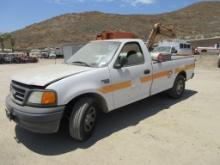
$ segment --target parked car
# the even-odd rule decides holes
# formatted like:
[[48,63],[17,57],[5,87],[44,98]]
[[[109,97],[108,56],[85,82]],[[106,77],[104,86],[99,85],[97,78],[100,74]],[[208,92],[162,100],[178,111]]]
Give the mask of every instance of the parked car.
[[49,51],[43,50],[41,52],[41,58],[49,58]]
[[34,63],[38,62],[38,59],[34,57],[30,57],[21,52],[17,52],[13,53],[0,53],[0,63],[13,63],[11,64],[16,63],[14,64],[23,63]]
[[17,54],[11,54],[12,57],[11,62],[12,63],[17,63],[15,64],[20,63],[21,63],[21,56],[20,56]]
[[165,61],[161,58],[154,57],[153,61],[143,41],[139,39],[116,39],[114,40],[108,40],[94,41],[87,44],[78,51],[68,60],[66,64],[59,64],[29,69],[22,73],[18,73],[12,77],[10,94],[6,99],[6,113],[8,118],[13,120],[20,126],[33,132],[42,133],[53,133],[58,131],[62,119],[68,119],[69,125],[69,133],[71,137],[77,140],[83,141],[89,138],[92,134],[99,116],[97,112],[102,112],[107,113],[137,101],[164,91],[167,91],[172,98],[178,99],[184,94],[186,81],[194,77],[195,60],[193,56],[181,57],[176,56],[172,57],[171,61]]
[[30,52],[29,56],[31,57],[40,58],[41,56],[41,50],[37,49],[32,49]]
[[12,58],[13,58],[11,54],[7,53],[6,53],[3,55],[4,63],[12,63]]
[[157,55],[162,55],[165,61],[166,60],[171,60],[171,56],[176,55],[177,51],[174,47],[170,46],[158,46],[154,48],[150,53],[152,57],[159,56]]
[[56,59],[56,55],[55,51],[51,51],[49,55],[49,58],[52,59]]
[[0,64],[3,64],[4,62],[4,54],[2,53],[0,53]]

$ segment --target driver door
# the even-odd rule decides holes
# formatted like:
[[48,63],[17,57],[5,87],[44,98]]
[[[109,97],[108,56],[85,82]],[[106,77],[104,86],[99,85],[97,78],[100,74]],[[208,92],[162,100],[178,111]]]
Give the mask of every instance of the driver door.
[[121,107],[136,101],[142,99],[147,96],[147,93],[149,93],[149,87],[146,87],[143,91],[143,86],[140,81],[140,77],[143,76],[147,67],[145,64],[145,60],[144,55],[138,42],[133,42],[129,43],[126,43],[119,54],[117,59],[114,65],[118,64],[119,60],[117,60],[123,56],[127,58],[126,64],[122,67],[119,69],[115,69],[117,68],[110,69],[110,73],[112,80],[112,84],[115,89],[113,93],[113,97],[115,105],[115,108]]

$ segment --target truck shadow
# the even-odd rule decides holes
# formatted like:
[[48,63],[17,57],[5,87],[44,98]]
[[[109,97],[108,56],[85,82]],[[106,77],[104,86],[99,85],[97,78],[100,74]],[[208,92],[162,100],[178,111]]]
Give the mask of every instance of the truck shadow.
[[63,123],[59,132],[55,134],[38,134],[32,133],[23,129],[16,125],[15,131],[16,135],[15,139],[16,139],[18,143],[22,143],[25,146],[32,151],[42,155],[58,155],[66,153],[74,150],[78,148],[85,149],[90,147],[98,141],[109,136],[114,133],[123,129],[127,127],[137,125],[141,121],[163,110],[167,110],[171,106],[175,105],[177,103],[187,99],[196,94],[198,92],[190,90],[186,90],[185,94],[181,99],[177,100],[173,100],[163,94],[157,95],[132,104],[120,109],[107,114],[101,114],[100,118],[93,136],[89,140],[85,142],[78,142],[71,139],[68,135],[68,130]]

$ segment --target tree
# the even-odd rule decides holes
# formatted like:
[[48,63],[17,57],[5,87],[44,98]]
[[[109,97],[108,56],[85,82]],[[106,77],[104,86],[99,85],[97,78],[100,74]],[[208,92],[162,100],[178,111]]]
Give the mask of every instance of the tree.
[[2,51],[3,52],[4,52],[5,44],[4,45],[5,41],[8,41],[9,39],[11,47],[13,53],[14,52],[15,46],[15,41],[11,34],[7,33],[3,33],[5,34],[1,34],[0,37],[0,43]]
[[11,37],[10,40],[11,48],[13,53],[15,50],[15,39]]
[[2,33],[0,36],[0,43],[2,52],[4,52],[4,37]]

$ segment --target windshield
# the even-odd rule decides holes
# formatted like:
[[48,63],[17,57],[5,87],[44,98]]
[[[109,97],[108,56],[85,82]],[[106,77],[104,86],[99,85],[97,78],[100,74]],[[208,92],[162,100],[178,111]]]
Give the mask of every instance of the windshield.
[[110,41],[101,41],[97,42],[93,42],[89,43],[76,52],[67,62],[67,63],[71,64],[88,66],[93,67],[100,67],[104,66],[108,63],[109,63],[112,58],[118,49],[120,45],[120,42]]
[[170,53],[170,51],[171,47],[169,46],[158,46],[157,48],[156,46],[152,52],[163,52]]

